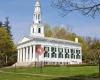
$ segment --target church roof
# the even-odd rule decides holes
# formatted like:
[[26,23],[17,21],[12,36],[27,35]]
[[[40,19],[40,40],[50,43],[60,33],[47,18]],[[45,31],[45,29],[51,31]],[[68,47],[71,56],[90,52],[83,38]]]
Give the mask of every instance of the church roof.
[[19,45],[27,43],[33,41],[46,42],[54,43],[58,44],[62,44],[73,45],[80,46],[80,43],[77,43],[73,41],[60,39],[47,37],[35,37],[27,36],[25,37],[29,39],[30,40],[17,44]]

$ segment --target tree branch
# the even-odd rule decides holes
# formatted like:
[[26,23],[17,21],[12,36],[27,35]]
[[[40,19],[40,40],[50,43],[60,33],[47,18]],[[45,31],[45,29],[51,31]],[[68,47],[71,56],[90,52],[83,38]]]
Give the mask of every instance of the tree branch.
[[[67,15],[68,13],[70,13],[70,12],[75,12],[75,11],[78,11],[81,12],[83,15],[87,15],[95,18],[95,16],[99,14],[100,15],[100,3],[99,2],[97,3],[92,0],[75,0],[75,1],[74,0],[56,0],[55,1],[53,0],[52,2],[54,3],[52,3],[54,8],[54,7],[61,10],[65,14]],[[77,2],[80,1],[80,2]],[[75,1],[77,1],[75,2]]]

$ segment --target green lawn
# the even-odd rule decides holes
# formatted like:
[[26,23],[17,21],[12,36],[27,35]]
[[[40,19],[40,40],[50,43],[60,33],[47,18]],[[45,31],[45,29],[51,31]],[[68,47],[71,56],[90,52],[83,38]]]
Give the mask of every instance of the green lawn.
[[[13,68],[1,68],[0,71],[4,71],[5,72],[0,72],[0,80],[61,80],[63,79],[59,77],[64,77],[63,80],[78,80],[74,78],[78,77],[82,77],[80,78],[87,77],[96,77],[98,72],[98,67],[96,66],[82,66],[84,67],[80,66],[82,67],[43,67],[42,72],[40,68],[29,67],[27,68],[15,68],[17,69]],[[35,74],[41,74],[39,75],[33,75]],[[6,73],[6,72],[10,72],[11,73]]]

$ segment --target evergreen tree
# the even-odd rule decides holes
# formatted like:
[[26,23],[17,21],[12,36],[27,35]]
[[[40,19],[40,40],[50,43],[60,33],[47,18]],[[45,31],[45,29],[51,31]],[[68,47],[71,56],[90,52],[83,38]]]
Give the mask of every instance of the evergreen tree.
[[12,36],[11,31],[11,27],[9,26],[10,22],[9,21],[9,17],[6,17],[5,20],[7,21],[4,22],[4,26],[7,30],[7,31],[10,36],[11,38]]
[[0,28],[2,26],[2,22],[0,20]]

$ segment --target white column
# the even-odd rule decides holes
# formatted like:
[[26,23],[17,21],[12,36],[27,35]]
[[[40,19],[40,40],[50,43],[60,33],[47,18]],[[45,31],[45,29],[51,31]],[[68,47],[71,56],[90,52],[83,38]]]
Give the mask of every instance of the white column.
[[19,62],[21,62],[21,49],[19,49]]
[[22,62],[22,49],[20,49],[20,62]]
[[49,46],[49,58],[51,61],[51,46]]
[[23,62],[25,62],[25,48],[23,48]]
[[18,48],[17,52],[18,50],[17,57],[17,62],[21,61],[18,59],[20,59],[19,55],[19,51],[20,51]]
[[28,62],[28,47],[26,47],[26,62]]
[[30,54],[29,57],[31,63],[32,61],[32,46],[30,46]]
[[69,50],[69,58],[71,61],[71,50],[70,49],[72,48],[68,48]]

